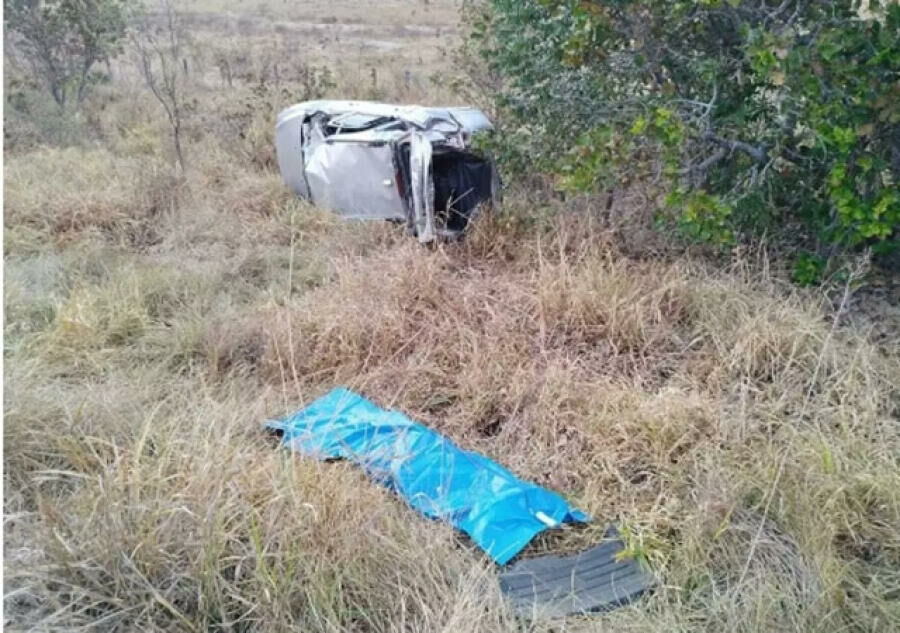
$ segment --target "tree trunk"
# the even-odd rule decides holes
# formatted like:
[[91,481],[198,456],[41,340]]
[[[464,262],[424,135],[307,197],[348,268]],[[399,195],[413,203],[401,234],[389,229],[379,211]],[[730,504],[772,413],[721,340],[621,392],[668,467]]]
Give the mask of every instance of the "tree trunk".
[[176,156],[176,164],[180,172],[183,174],[185,173],[185,163],[181,143],[181,122],[176,120],[176,121],[173,125],[173,136],[174,148]]

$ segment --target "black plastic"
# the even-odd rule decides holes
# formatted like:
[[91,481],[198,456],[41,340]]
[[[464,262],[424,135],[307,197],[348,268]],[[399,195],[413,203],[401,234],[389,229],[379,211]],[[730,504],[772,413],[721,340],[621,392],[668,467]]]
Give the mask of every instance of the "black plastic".
[[622,606],[634,600],[655,584],[655,577],[636,560],[620,557],[626,545],[616,536],[615,529],[608,532],[608,540],[589,550],[570,556],[546,556],[518,561],[500,575],[500,587],[519,615],[527,616],[560,617],[608,610]]

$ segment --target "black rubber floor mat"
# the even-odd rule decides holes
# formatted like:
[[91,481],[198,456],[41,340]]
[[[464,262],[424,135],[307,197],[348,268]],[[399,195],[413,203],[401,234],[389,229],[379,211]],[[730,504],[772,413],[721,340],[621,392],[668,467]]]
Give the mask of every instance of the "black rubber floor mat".
[[625,604],[635,599],[655,584],[655,578],[636,561],[628,558],[617,559],[625,544],[616,537],[588,550],[571,556],[546,556],[518,561],[500,575],[501,589],[519,614],[525,616],[541,615],[547,617],[555,617],[608,610]]

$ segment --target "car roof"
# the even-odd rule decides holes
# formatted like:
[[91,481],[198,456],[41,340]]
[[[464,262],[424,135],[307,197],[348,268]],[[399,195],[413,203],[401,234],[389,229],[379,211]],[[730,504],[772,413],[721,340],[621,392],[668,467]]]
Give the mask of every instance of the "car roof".
[[405,121],[421,129],[427,129],[435,127],[443,127],[449,124],[455,129],[459,128],[470,133],[492,129],[491,123],[482,111],[472,107],[427,107],[416,105],[404,105],[365,101],[335,100],[316,100],[298,103],[284,110],[279,114],[277,125],[281,125],[289,120],[299,117],[304,119],[317,113],[333,116],[346,114],[364,117],[391,117]]

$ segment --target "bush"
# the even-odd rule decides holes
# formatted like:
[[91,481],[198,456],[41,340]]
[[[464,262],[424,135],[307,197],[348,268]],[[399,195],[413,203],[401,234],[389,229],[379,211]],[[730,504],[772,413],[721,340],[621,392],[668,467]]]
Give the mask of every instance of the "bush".
[[871,1],[865,11],[849,0],[677,0],[493,0],[468,7],[469,51],[476,50],[486,62],[494,88],[500,86],[496,104],[503,131],[497,152],[511,176],[537,170],[556,176],[558,187],[573,191],[594,191],[638,182],[652,186],[665,216],[697,238],[724,245],[766,233],[826,257],[845,249],[872,246],[877,253],[895,249],[900,233],[900,91],[900,4]]
[[63,147],[82,145],[93,139],[82,111],[73,111],[60,109],[55,102],[47,98],[46,93],[33,77],[29,77],[7,64],[4,69],[4,128],[3,132],[5,149],[9,152],[31,149],[44,145]]
[[63,110],[71,103],[80,106],[89,87],[102,79],[103,74],[93,71],[97,65],[105,62],[108,66],[111,59],[119,53],[126,28],[126,6],[121,0],[45,0],[41,2],[26,0],[4,0],[4,27],[10,46],[4,52],[23,57],[35,77],[45,84],[56,104]]

